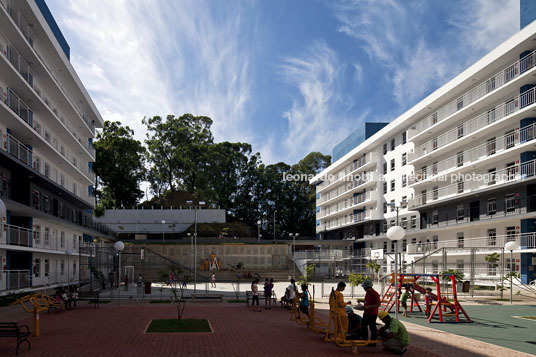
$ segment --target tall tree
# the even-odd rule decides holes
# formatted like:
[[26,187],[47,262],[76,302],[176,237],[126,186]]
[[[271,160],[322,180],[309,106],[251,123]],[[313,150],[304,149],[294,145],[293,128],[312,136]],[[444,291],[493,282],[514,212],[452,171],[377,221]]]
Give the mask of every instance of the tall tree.
[[99,205],[104,208],[116,208],[134,205],[143,197],[143,193],[138,187],[145,177],[144,158],[144,154],[145,150],[141,143],[133,138],[133,131],[127,126],[122,126],[120,122],[105,121],[103,131],[97,134],[97,140],[94,144],[96,151],[96,161],[93,167],[97,177],[97,184],[102,185],[97,190],[97,197],[99,200]]
[[[180,117],[169,115],[163,120],[159,115],[151,118],[144,118],[142,122],[147,126],[148,133],[145,141],[148,151],[147,158],[150,163],[149,177],[154,179],[151,188],[155,194],[160,194],[167,190],[174,191],[182,189],[195,194],[205,179],[204,175],[208,146],[214,142],[210,128],[213,122],[210,118],[203,116],[194,116],[190,114],[185,114]],[[166,186],[157,187],[158,184]]]

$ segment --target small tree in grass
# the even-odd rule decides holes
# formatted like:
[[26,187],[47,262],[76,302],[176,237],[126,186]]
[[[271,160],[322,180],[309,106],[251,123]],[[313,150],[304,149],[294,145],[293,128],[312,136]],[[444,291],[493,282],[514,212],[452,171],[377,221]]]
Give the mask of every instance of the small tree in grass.
[[[494,269],[498,267],[498,265],[497,263],[500,259],[500,254],[495,252],[490,254],[485,257],[485,261]],[[505,290],[503,285],[502,284],[502,279],[501,281],[501,285],[497,285],[497,289],[500,290],[501,294],[501,300],[503,297],[503,291]]]
[[[177,313],[177,324],[181,319],[186,305],[184,297],[184,289],[183,284],[177,282],[177,279],[174,279],[172,284],[170,284],[171,288],[170,292],[172,297],[172,302],[176,309]],[[181,267],[177,265],[173,264],[169,266],[169,273],[176,277],[181,275],[183,271]]]

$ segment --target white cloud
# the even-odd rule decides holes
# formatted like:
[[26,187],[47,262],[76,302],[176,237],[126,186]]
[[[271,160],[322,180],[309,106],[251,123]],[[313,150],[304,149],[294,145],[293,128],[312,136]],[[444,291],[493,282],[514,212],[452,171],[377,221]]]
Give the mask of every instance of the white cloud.
[[312,151],[318,151],[325,152],[329,148],[355,130],[368,114],[368,110],[357,119],[346,118],[346,111],[351,100],[341,94],[340,82],[344,76],[345,66],[341,64],[335,52],[323,41],[318,41],[313,44],[303,56],[285,58],[280,68],[284,80],[299,90],[299,97],[293,99],[292,107],[282,114],[288,120],[289,133],[283,144],[287,162],[296,162],[306,154]]
[[256,48],[246,46],[255,32],[243,30],[245,26],[249,28],[255,20],[255,15],[245,16],[245,12],[251,10],[247,3],[184,1],[179,2],[156,1],[103,1],[85,0],[59,1],[53,11],[60,26],[67,36],[73,49],[72,62],[99,109],[105,120],[118,120],[134,129],[138,139],[145,139],[145,128],[140,122],[144,116],[191,113],[195,115],[206,115],[214,119],[213,132],[216,140],[248,141],[252,134],[246,118],[245,109],[251,99],[251,57]]

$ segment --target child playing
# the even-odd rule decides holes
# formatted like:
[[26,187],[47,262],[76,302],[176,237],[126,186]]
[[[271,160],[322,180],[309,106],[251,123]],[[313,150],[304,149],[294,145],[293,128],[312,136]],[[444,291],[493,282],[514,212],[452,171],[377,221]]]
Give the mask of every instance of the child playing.
[[400,301],[403,308],[403,315],[404,317],[408,317],[407,310],[407,300],[411,293],[410,288],[411,287],[407,286],[406,285],[405,290],[402,294]]
[[426,288],[425,299],[425,307],[426,305],[425,312],[425,316],[428,318],[430,314],[431,310],[432,296],[432,292],[431,288]]
[[[251,287],[252,293],[252,304],[253,310],[251,311],[256,311],[260,312],[262,311],[259,306],[259,296],[258,287],[259,279],[255,279],[252,283]],[[255,301],[256,303],[256,309],[255,306]]]

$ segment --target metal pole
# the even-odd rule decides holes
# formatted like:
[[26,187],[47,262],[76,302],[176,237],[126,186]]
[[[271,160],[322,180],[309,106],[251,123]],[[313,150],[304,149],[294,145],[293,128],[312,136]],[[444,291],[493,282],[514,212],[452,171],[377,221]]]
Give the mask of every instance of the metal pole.
[[274,232],[274,242],[277,243],[276,232],[276,214],[277,210],[274,210],[274,228],[273,226]]
[[197,273],[196,259],[197,255],[197,206],[195,209],[195,215],[194,234],[194,293],[196,293]]
[[296,267],[295,254],[295,240],[296,234],[294,234],[293,237],[293,260],[292,258],[293,264],[293,277],[295,280],[296,276],[295,271]]
[[[398,246],[398,241],[395,241],[395,305],[395,317],[398,321],[398,297],[398,270],[397,258]],[[398,215],[398,210],[397,213]]]
[[510,286],[510,304],[512,304],[513,297],[513,293],[512,288],[513,288],[513,284],[512,279],[513,281],[512,272],[512,266],[513,254],[513,250],[510,250]]
[[120,293],[121,289],[120,288],[121,270],[121,251],[119,251],[119,266],[118,283],[118,303],[120,307]]
[[258,224],[258,234],[257,239],[258,237],[257,242],[259,245],[260,241],[260,224]]

